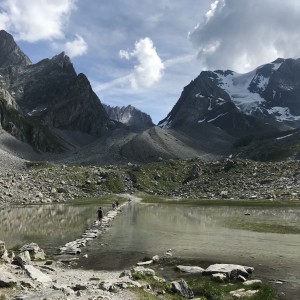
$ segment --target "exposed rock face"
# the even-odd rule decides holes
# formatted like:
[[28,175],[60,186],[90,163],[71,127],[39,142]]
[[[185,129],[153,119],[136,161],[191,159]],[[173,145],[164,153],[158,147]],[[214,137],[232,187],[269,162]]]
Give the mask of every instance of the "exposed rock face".
[[198,126],[199,124],[208,123],[220,128],[233,136],[239,137],[245,135],[274,131],[274,126],[279,129],[294,128],[299,126],[300,122],[300,59],[277,59],[276,61],[259,67],[253,71],[246,74],[238,74],[230,70],[203,71],[197,78],[184,88],[180,98],[172,110],[165,119],[160,122],[158,126],[169,128],[180,128]]
[[114,127],[114,123],[110,121],[98,97],[93,91],[87,78],[82,74],[77,75],[68,56],[62,53],[50,59],[45,59],[35,64],[31,64],[30,60],[22,52],[8,33],[0,31],[0,118],[2,128],[21,140],[29,143],[39,150],[44,151],[56,151],[71,147],[77,138],[79,145],[85,144],[82,135],[88,141],[87,135],[95,138],[99,136],[110,127]]
[[126,106],[120,107],[112,107],[108,105],[103,104],[104,107],[109,116],[110,119],[120,122],[128,126],[150,127],[154,126],[151,117],[147,114],[130,105],[125,107]]
[[13,38],[10,34],[3,30],[0,30],[0,68],[11,66],[23,66],[30,65],[31,63],[30,59],[25,55],[15,43]]

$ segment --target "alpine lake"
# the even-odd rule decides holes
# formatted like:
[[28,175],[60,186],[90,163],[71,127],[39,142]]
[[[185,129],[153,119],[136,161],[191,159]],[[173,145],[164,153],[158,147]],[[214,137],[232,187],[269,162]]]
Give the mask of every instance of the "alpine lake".
[[[197,265],[203,267],[216,263],[230,263],[251,266],[255,268],[254,277],[271,283],[280,291],[293,295],[300,293],[300,207],[253,206],[212,205],[190,202],[185,203],[164,201],[155,203],[138,201],[131,201],[122,207],[122,211],[113,221],[109,229],[88,244],[82,251],[74,267],[86,269],[109,270],[120,270],[127,269],[144,259],[156,255],[163,256],[168,249],[172,249],[173,257],[177,258],[182,263]],[[56,257],[59,247],[80,237],[83,232],[95,222],[98,207],[103,206],[105,213],[112,208],[106,204],[100,202],[78,203],[25,206],[15,206],[0,210],[0,240],[5,241],[7,249],[17,249],[26,243],[35,242],[43,249],[49,257]]]

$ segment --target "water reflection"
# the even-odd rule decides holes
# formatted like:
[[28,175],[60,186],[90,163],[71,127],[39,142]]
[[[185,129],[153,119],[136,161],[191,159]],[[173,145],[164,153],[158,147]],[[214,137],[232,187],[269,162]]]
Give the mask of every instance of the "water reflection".
[[26,206],[20,206],[2,210],[0,212],[0,240],[5,241],[7,248],[12,248],[30,242],[37,242],[41,247],[45,249],[47,253],[53,254],[55,252],[57,247],[67,242],[80,236],[83,232],[96,217],[96,210],[94,206],[80,207],[75,207],[62,204],[56,204],[58,205]]
[[[223,227],[226,221],[240,219],[250,222],[259,221],[274,224],[288,225],[299,224],[300,216],[300,209],[293,210],[281,208],[277,209],[218,207],[191,207],[179,205],[154,205],[134,204],[127,207],[121,215],[114,222],[114,226],[102,237],[92,242],[89,247],[89,258],[79,262],[81,267],[103,269],[109,269],[129,267],[138,260],[146,256],[160,255],[170,248],[174,250],[174,254],[180,257],[204,259],[210,259],[214,261],[232,261],[255,258],[256,262],[264,262],[277,263],[279,256],[282,263],[294,266],[300,259],[298,251],[300,247],[300,235],[259,233]],[[244,213],[250,213],[250,216],[245,216]],[[298,278],[300,270],[298,270]]]
[[[208,259],[215,261],[244,261],[249,264],[249,259],[254,258],[256,262],[271,265],[280,263],[286,266],[285,270],[291,269],[294,271],[286,275],[300,280],[300,270],[294,270],[294,266],[300,261],[300,235],[257,233],[244,230],[225,228],[224,224],[229,220],[244,220],[248,222],[263,222],[291,226],[300,226],[300,209],[280,208],[269,209],[263,208],[219,207],[197,207],[177,205],[168,205],[158,204],[150,205],[130,203],[113,222],[113,226],[103,235],[92,241],[83,251],[88,253],[88,258],[80,260],[79,265],[86,268],[103,269],[122,269],[130,266],[143,257],[163,253],[168,249],[173,249],[176,256],[189,258]],[[16,207],[0,211],[0,240],[5,241],[8,248],[30,242],[36,242],[50,254],[55,252],[57,247],[79,237],[90,224],[95,220],[97,207],[93,206],[81,206],[77,207],[61,205],[52,205]],[[245,213],[251,214],[245,217]]]

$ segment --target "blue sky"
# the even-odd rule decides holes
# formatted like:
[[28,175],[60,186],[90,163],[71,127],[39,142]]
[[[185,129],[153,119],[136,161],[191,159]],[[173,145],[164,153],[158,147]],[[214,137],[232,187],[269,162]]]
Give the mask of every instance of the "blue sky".
[[162,0],[158,1],[148,0],[23,0],[0,0],[0,27],[13,35],[23,51],[28,55],[33,62],[52,56],[64,51],[70,56],[77,72],[86,74],[101,101],[112,106],[122,106],[131,104],[150,115],[155,123],[164,118],[178,100],[183,88],[204,69],[223,69],[227,68],[240,72],[247,72],[264,63],[269,62],[279,57],[300,57],[300,2],[295,0],[217,0]]

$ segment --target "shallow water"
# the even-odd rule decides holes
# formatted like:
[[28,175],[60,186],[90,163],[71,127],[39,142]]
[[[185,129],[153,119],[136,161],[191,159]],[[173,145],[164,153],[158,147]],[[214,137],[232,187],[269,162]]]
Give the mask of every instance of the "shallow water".
[[66,243],[79,237],[90,224],[95,220],[97,207],[91,206],[73,206],[62,204],[58,204],[54,205],[44,205],[22,206],[12,207],[0,210],[0,240],[5,241],[6,247],[9,249],[24,245],[25,243],[34,242],[38,243],[40,247],[44,249],[47,254],[54,254],[57,250],[58,247],[63,245]]
[[[156,254],[161,255],[168,249],[172,249],[174,256],[189,259],[214,262],[246,264],[254,267],[269,279],[286,280],[296,288],[300,287],[300,234],[292,234],[259,233],[243,230],[226,228],[225,223],[229,220],[244,220],[248,222],[261,222],[291,226],[300,226],[300,209],[281,208],[206,207],[178,205],[129,203],[113,222],[113,226],[103,235],[94,240],[83,250],[82,254],[88,253],[88,258],[79,260],[78,267],[94,269],[102,269],[111,270],[128,268],[145,257],[151,257]],[[97,207],[93,206],[43,205],[44,206],[18,207],[0,211],[0,240],[5,240],[8,249],[29,242],[37,242],[47,253],[54,254],[58,247],[79,237],[90,224],[95,220]]]

